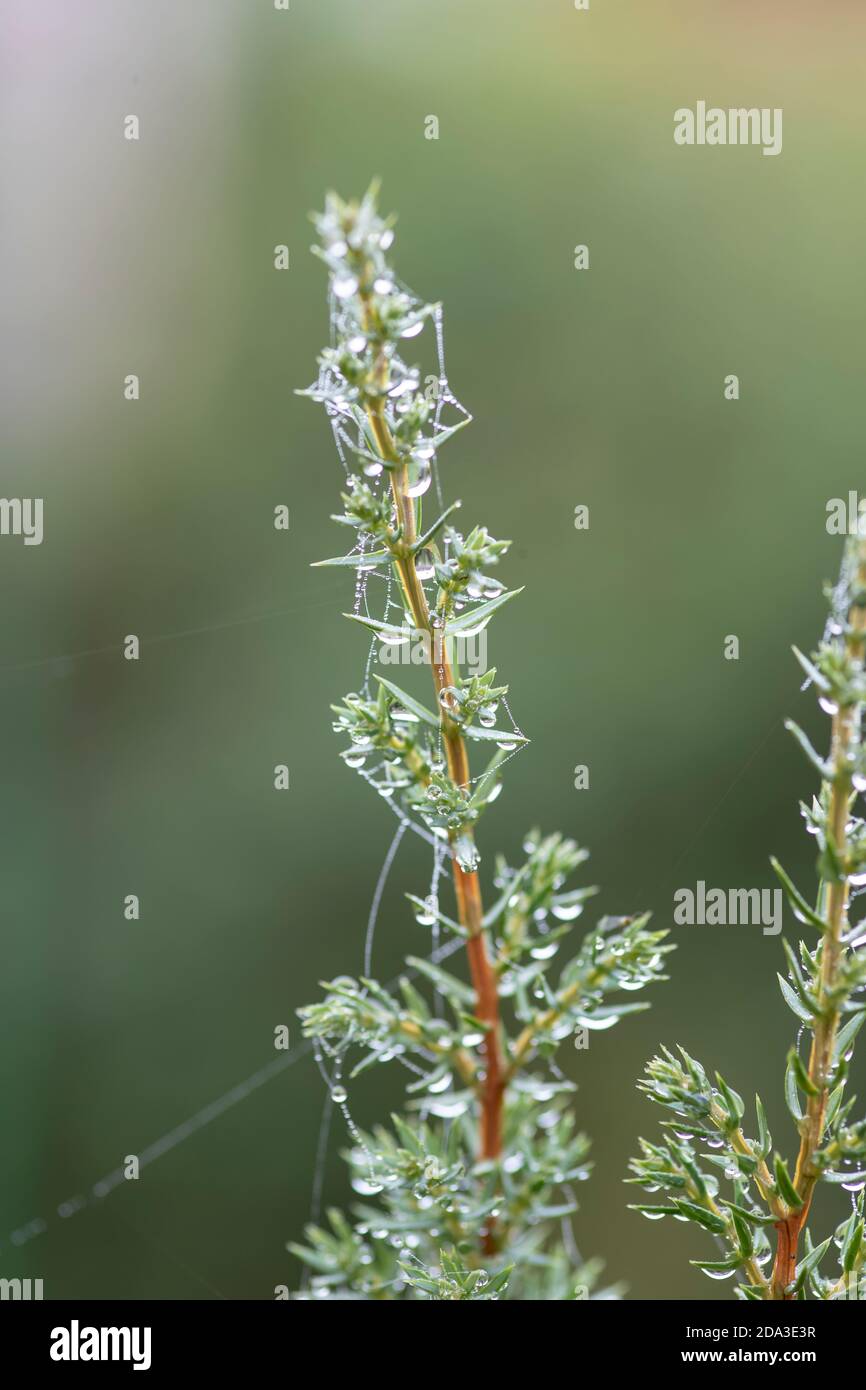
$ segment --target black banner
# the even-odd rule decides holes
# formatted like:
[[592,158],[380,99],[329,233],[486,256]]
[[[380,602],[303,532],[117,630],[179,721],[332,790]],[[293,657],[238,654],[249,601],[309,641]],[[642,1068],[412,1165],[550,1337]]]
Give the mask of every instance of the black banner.
[[[377,1320],[388,1313],[366,1304],[321,1300],[223,1303],[217,1302],[3,1302],[0,1307],[4,1361],[57,1376],[97,1375],[101,1369],[151,1376],[181,1371],[227,1374],[280,1363],[290,1375],[299,1354],[326,1362],[334,1348],[328,1338],[345,1332],[347,1319],[360,1338],[356,1354],[365,1358],[363,1337],[373,1329],[399,1335],[405,1323]],[[591,1360],[615,1372],[679,1367],[742,1366],[776,1370],[805,1365],[823,1370],[850,1365],[852,1339],[862,1337],[863,1322],[859,1307],[835,1303],[645,1302],[615,1301],[571,1304],[559,1314],[531,1313],[533,1336],[538,1337],[537,1318],[555,1317],[549,1328],[558,1361],[574,1356],[575,1369]],[[497,1311],[473,1312],[471,1324],[460,1323],[461,1331],[484,1338],[486,1361],[514,1346],[513,1335],[495,1337]],[[521,1317],[512,1303],[510,1335]],[[442,1323],[424,1323],[429,1332],[442,1330]],[[352,1343],[342,1343],[342,1355],[350,1354]],[[409,1324],[414,1336],[419,1325]]]

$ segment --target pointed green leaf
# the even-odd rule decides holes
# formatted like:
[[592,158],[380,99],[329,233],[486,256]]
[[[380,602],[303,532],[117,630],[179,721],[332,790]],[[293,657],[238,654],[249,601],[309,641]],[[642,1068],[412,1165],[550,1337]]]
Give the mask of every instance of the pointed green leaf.
[[376,634],[393,641],[404,642],[410,640],[422,630],[413,627],[399,626],[375,619],[362,614],[344,613],[343,617],[360,624]]
[[859,1218],[857,1212],[852,1213],[843,1236],[843,1242],[841,1256],[841,1261],[843,1269],[846,1274],[850,1273],[856,1263],[861,1248],[863,1236],[863,1219]]
[[849,1050],[861,1027],[866,1019],[866,1012],[860,1012],[850,1019],[839,1031],[836,1041],[834,1057],[838,1062]]
[[793,1060],[793,1048],[788,1057],[785,1076],[785,1095],[786,1103],[790,1113],[797,1124],[803,1120],[803,1114],[799,1098]]
[[490,728],[470,723],[463,723],[458,726],[464,735],[475,740],[485,740],[518,745],[528,744],[529,739],[513,730],[505,730]]
[[827,1131],[831,1131],[840,1108],[844,1092],[845,1084],[843,1080],[832,1092],[828,1100],[826,1113],[825,1124]]
[[725,1108],[732,1123],[737,1125],[742,1116],[744,1108],[741,1098],[730,1089],[722,1076],[716,1071],[716,1079],[719,1090],[723,1098]]
[[387,562],[393,558],[388,550],[364,552],[359,552],[343,556],[330,558],[316,562],[312,562],[311,567],[351,567],[363,569],[370,569]]
[[425,533],[418,538],[413,547],[413,552],[417,553],[418,551],[427,546],[439,531],[451,514],[463,505],[460,501],[456,500],[448,507]]
[[809,760],[824,779],[831,775],[832,770],[816,751],[804,731],[793,721],[789,719],[785,721],[785,728],[792,733]]
[[792,1048],[789,1054],[789,1063],[792,1067],[798,1086],[806,1095],[815,1096],[819,1094],[819,1089],[811,1079],[805,1066],[796,1049]]
[[377,681],[411,713],[421,720],[438,729],[440,721],[436,715],[413,697],[392,682],[376,674]]
[[407,957],[407,963],[414,969],[432,981],[438,990],[450,1000],[458,1000],[461,1004],[471,1008],[475,1003],[475,992],[472,987],[447,972],[428,960],[414,957]]
[[774,1159],[774,1170],[776,1182],[779,1193],[786,1205],[796,1210],[800,1208],[803,1204],[790,1177],[784,1161],[781,1156],[777,1154]]
[[426,915],[434,915],[436,922],[445,927],[459,936],[464,938],[469,935],[466,928],[443,913],[437,908],[435,910],[430,908],[429,901],[407,892],[406,897],[416,910],[421,911]]
[[755,1105],[759,1130],[759,1144],[762,1156],[766,1157],[772,1146],[772,1138],[768,1126],[766,1114],[763,1104],[759,1095],[755,1095]]
[[797,1265],[795,1279],[795,1288],[798,1290],[803,1287],[807,1274],[816,1269],[829,1246],[832,1238],[827,1238],[824,1242],[808,1251]]
[[798,890],[777,859],[770,857],[770,863],[781,883],[796,918],[803,924],[813,926],[823,932],[826,928],[826,924],[817,912],[812,908]]
[[734,1213],[742,1220],[756,1226],[771,1225],[775,1224],[777,1218],[773,1215],[750,1210],[722,1197],[717,1197],[717,1202]]
[[450,635],[483,630],[493,613],[504,604],[524,591],[522,587],[521,588],[504,592],[496,597],[480,604],[469,610],[465,610],[450,619],[446,625],[446,635]]
[[777,976],[784,999],[794,1014],[804,1022],[811,1025],[813,1021],[813,1014],[806,1005],[802,1002],[790,983],[777,973]]
[[796,658],[811,682],[819,690],[824,693],[831,689],[830,684],[824,676],[809,658],[794,645],[792,650]]
[[467,417],[456,424],[445,428],[437,432],[429,441],[434,447],[438,448],[470,423],[472,422],[472,417]]
[[684,1199],[676,1199],[676,1205],[680,1213],[715,1234],[725,1234],[727,1230],[727,1224],[713,1212]]

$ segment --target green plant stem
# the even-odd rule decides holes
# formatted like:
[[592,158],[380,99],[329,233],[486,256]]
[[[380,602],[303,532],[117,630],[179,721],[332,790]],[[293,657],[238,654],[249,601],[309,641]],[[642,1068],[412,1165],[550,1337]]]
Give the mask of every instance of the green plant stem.
[[[414,557],[417,535],[414,499],[409,495],[408,465],[401,460],[384,413],[384,403],[388,382],[388,360],[380,340],[374,375],[375,394],[367,408],[367,416],[383,463],[388,468],[396,513],[402,534],[392,550],[400,581],[415,627],[426,634],[449,776],[456,785],[467,788],[471,778],[466,746],[458,724],[450,717],[439,698],[442,691],[454,684],[444,631],[433,626],[425,592],[416,570]],[[485,1072],[480,1084],[480,1157],[496,1161],[502,1149],[502,1110],[505,1084],[501,1050],[497,978],[491,963],[483,920],[484,912],[478,873],[462,870],[453,852],[454,837],[449,835],[458,918],[467,933],[466,947],[471,977],[476,996],[476,1013],[486,1030],[484,1046]],[[371,298],[361,292],[365,329],[374,340],[378,332]]]
[[[807,1072],[815,1092],[807,1097],[794,1183],[803,1205],[776,1223],[778,1238],[772,1278],[772,1299],[789,1301],[794,1295],[788,1291],[795,1278],[800,1234],[807,1219],[818,1174],[812,1160],[822,1141],[840,1017],[835,1001],[839,968],[843,955],[842,938],[847,924],[849,892],[848,876],[829,883],[826,926],[821,949],[819,1000],[822,1009],[816,1018]],[[831,745],[832,777],[828,823],[839,858],[844,865],[848,844],[847,827],[852,789],[850,755],[859,742],[859,704],[850,704],[839,708],[833,717]],[[866,639],[866,608],[854,606],[849,615],[848,653],[862,664]],[[859,586],[866,586],[866,544],[860,543]]]
[[[743,1267],[749,1277],[751,1283],[764,1291],[765,1297],[770,1285],[760,1266],[754,1258],[749,1258],[744,1263]],[[702,1193],[693,1187],[689,1195],[691,1200],[702,1206],[722,1221],[727,1220],[724,1211],[719,1208],[709,1193]]]
[[518,1036],[511,1051],[511,1058],[504,1077],[506,1084],[524,1063],[530,1053],[536,1037],[555,1024],[568,1007],[583,993],[588,993],[605,980],[618,963],[616,957],[609,955],[600,958],[592,970],[556,995],[555,1004],[527,1024]]
[[[788,1216],[788,1209],[775,1193],[775,1181],[764,1159],[760,1159],[753,1174],[753,1180],[760,1196],[767,1204],[770,1210],[781,1219]],[[752,1160],[755,1156],[754,1149],[745,1136],[741,1128],[729,1131],[729,1118],[726,1111],[715,1102],[711,1107],[710,1118],[720,1132],[727,1135],[730,1144],[736,1153]]]

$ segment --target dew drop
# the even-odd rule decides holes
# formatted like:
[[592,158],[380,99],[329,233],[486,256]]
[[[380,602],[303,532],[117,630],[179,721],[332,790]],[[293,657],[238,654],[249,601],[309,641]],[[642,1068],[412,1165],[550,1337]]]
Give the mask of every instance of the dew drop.
[[432,895],[425,898],[423,906],[416,907],[415,917],[419,925],[426,926],[432,925],[436,922],[438,913],[438,899]]
[[418,552],[415,558],[415,568],[418,579],[424,581],[430,579],[435,575],[435,566],[433,554],[429,549],[425,548]]
[[538,960],[546,960],[552,958],[556,953],[558,949],[558,943],[554,943],[556,942],[542,946],[538,946],[531,949],[530,954],[533,959]]
[[429,462],[414,454],[408,466],[409,480],[406,489],[407,495],[411,497],[419,497],[426,493],[431,484],[432,474]]
[[465,1114],[468,1108],[468,1102],[464,1099],[450,1101],[438,1100],[430,1103],[429,1108],[432,1114],[440,1118],[450,1119],[459,1117]]
[[358,286],[358,281],[356,277],[352,276],[337,276],[333,278],[332,287],[334,295],[339,299],[345,299],[356,293]]
[[552,903],[551,910],[553,915],[558,921],[566,922],[574,920],[580,915],[583,910],[583,904],[579,902],[575,903]]

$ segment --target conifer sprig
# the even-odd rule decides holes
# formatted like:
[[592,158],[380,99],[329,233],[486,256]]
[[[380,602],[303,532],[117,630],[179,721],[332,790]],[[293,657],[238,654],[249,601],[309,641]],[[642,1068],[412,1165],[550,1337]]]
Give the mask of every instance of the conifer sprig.
[[[798,1038],[788,1053],[783,1092],[799,1138],[793,1167],[774,1149],[761,1099],[755,1098],[755,1137],[744,1134],[744,1102],[717,1073],[713,1083],[701,1065],[680,1049],[679,1057],[666,1049],[649,1063],[641,1088],[669,1113],[662,1144],[641,1143],[641,1156],[632,1161],[633,1180],[664,1199],[636,1207],[652,1219],[670,1215],[695,1222],[713,1234],[721,1246],[721,1259],[695,1262],[713,1278],[738,1277],[737,1295],[749,1299],[786,1300],[811,1296],[822,1299],[864,1298],[864,1188],[866,1184],[866,1117],[855,1118],[856,1097],[845,1094],[855,1039],[866,1017],[866,929],[850,921],[851,898],[866,881],[866,821],[856,813],[857,796],[866,789],[866,751],[862,743],[861,720],[866,694],[866,540],[855,536],[847,546],[839,584],[830,592],[831,612],[826,636],[811,660],[794,651],[831,722],[829,755],[821,758],[800,728],[787,724],[821,778],[820,792],[802,814],[818,846],[818,893],[813,907],[775,858],[771,861],[796,920],[811,932],[796,952],[785,941],[786,973],[778,975],[782,996],[798,1022]],[[840,1183],[854,1195],[851,1215],[829,1236],[816,1244],[806,1226],[818,1182]],[[820,1265],[834,1243],[838,1253],[839,1275],[823,1276]],[[811,1039],[806,1057],[801,1052],[799,1036],[805,1029]]]
[[[407,1115],[366,1135],[349,1122],[354,1142],[348,1156],[355,1193],[377,1201],[356,1206],[353,1221],[332,1211],[329,1230],[309,1227],[305,1247],[291,1247],[314,1271],[313,1290],[373,1298],[490,1299],[504,1297],[573,1298],[589,1292],[599,1268],[567,1253],[559,1223],[575,1210],[573,1185],[588,1175],[588,1139],[576,1130],[567,1101],[573,1086],[551,1063],[557,1048],[577,1033],[587,1036],[641,1007],[632,992],[663,977],[666,932],[648,930],[647,917],[605,918],[587,935],[556,981],[550,978],[554,960],[594,888],[566,886],[587,853],[562,835],[528,834],[518,868],[496,859],[494,905],[484,910],[476,825],[499,791],[504,760],[527,742],[510,716],[505,685],[492,667],[462,676],[456,657],[456,638],[479,633],[520,590],[507,590],[494,573],[510,546],[479,525],[466,532],[455,529],[456,502],[429,520],[421,516],[437,452],[467,420],[445,424],[446,407],[456,406],[442,368],[422,390],[420,369],[404,361],[401,348],[432,324],[439,340],[439,307],[418,300],[398,283],[388,261],[394,225],[377,214],[375,187],[357,204],[331,196],[315,221],[330,282],[333,336],[308,395],[326,405],[341,451],[355,455],[336,521],[353,533],[353,550],[323,563],[357,570],[355,607],[348,616],[388,647],[420,647],[433,689],[408,691],[389,675],[373,674],[334,707],[334,730],[349,741],[342,758],[396,805],[403,820],[424,827],[450,863],[455,908],[447,915],[436,894],[411,897],[417,921],[458,937],[468,958],[468,983],[425,955],[408,957],[409,971],[394,993],[370,978],[342,977],[326,985],[324,999],[300,1010],[305,1034],[315,1039],[336,1073],[352,1050],[352,1074],[396,1058],[412,1071]],[[367,604],[370,577],[391,572],[399,588],[398,614],[373,615]]]

